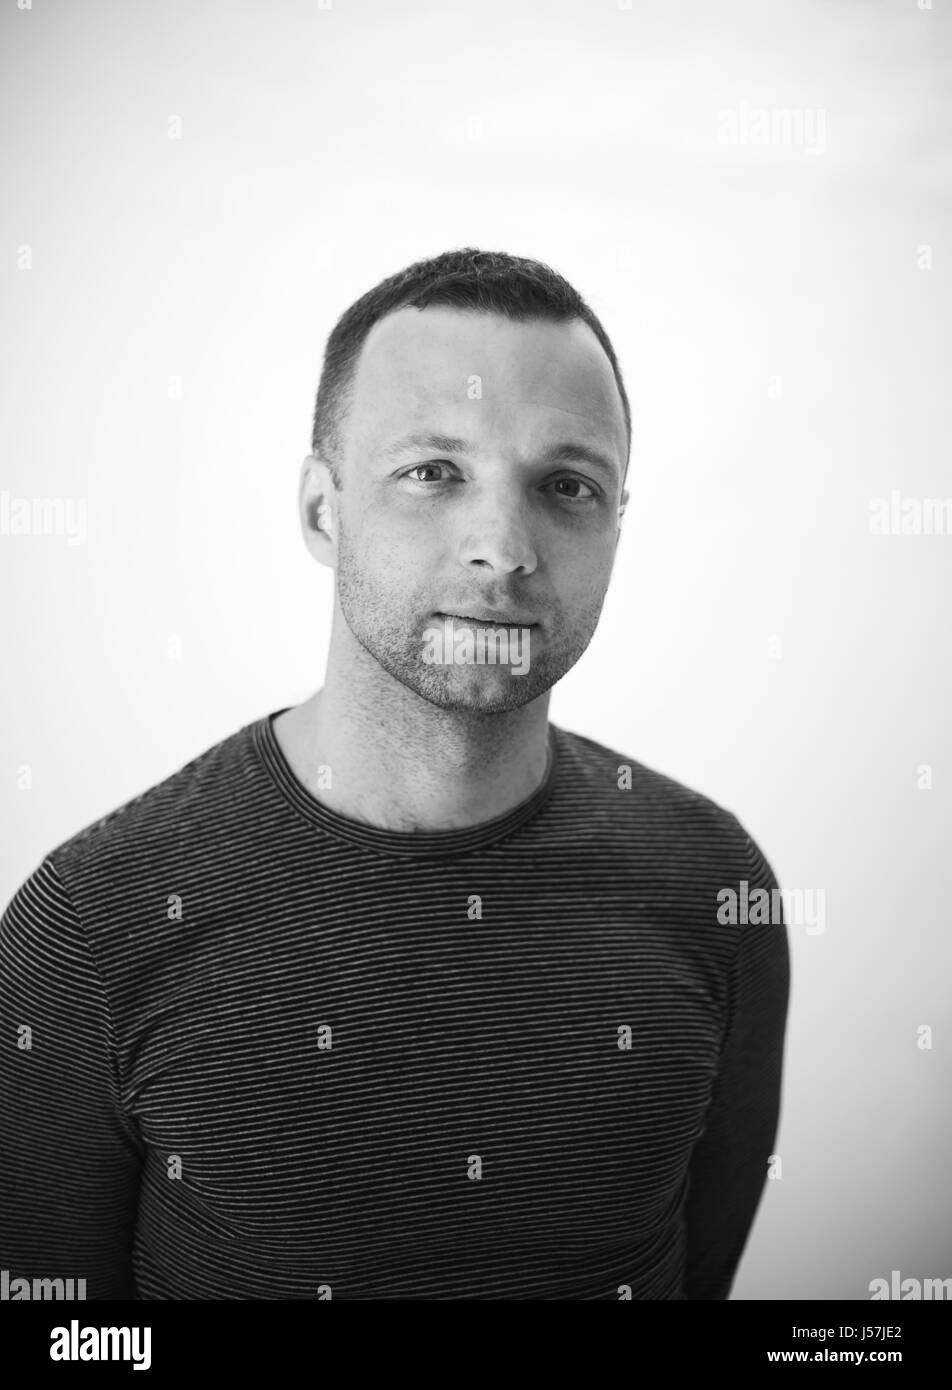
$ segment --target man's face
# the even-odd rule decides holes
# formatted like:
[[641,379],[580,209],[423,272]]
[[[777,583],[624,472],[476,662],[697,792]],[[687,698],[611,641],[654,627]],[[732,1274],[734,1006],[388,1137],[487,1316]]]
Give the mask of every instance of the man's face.
[[[515,322],[498,315],[436,307],[399,310],[380,321],[365,340],[355,377],[337,505],[337,586],[341,611],[356,640],[397,680],[437,707],[488,714],[514,709],[544,694],[576,663],[592,638],[601,610],[616,550],[626,448],[624,414],[611,367],[594,333],[583,323]],[[465,619],[491,617],[490,627],[509,634],[508,659],[494,663],[477,655],[492,634]],[[454,641],[434,641],[435,631]]]

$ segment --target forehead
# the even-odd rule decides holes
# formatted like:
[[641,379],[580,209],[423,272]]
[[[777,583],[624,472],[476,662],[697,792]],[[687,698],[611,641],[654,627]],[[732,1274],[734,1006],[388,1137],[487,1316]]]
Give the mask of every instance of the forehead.
[[[383,439],[400,429],[437,423],[437,413],[469,408],[470,417],[474,398],[489,408],[496,422],[532,419],[536,428],[572,424],[615,445],[624,460],[627,445],[623,409],[611,365],[594,332],[582,321],[511,320],[502,315],[436,306],[421,310],[404,307],[375,324],[363,346],[354,379],[351,420],[363,438]],[[474,397],[474,378],[479,378],[478,396]]]

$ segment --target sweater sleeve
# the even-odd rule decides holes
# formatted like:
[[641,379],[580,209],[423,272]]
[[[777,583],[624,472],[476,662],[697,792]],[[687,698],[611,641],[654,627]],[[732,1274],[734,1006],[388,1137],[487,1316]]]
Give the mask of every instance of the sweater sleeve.
[[[762,1195],[779,1122],[784,1039],[790,983],[788,932],[781,911],[771,911],[769,924],[738,924],[738,943],[732,966],[727,1027],[704,1131],[692,1154],[686,1209],[686,1250],[685,1297],[694,1300],[722,1300],[728,1297]],[[745,845],[747,878],[751,895],[759,887],[767,890],[773,905],[777,880],[758,847],[736,820]]]
[[0,1265],[11,1278],[86,1279],[87,1299],[135,1298],[132,1251],[142,1149],[134,1126],[122,1112],[111,1017],[104,986],[70,895],[49,857],[19,888],[0,920],[0,1238]]

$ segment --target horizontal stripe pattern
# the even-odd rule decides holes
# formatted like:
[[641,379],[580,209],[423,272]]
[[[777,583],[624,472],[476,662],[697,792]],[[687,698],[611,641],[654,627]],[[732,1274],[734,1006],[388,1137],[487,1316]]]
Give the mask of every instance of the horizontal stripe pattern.
[[786,927],[718,923],[718,890],[777,886],[771,867],[735,816],[692,790],[595,742],[550,725],[550,761],[542,786],[508,814],[476,827],[422,833],[387,831],[332,813],[297,781],[274,736],[274,714],[253,722],[51,852],[20,887],[0,920],[0,1105],[9,1122],[0,1131],[0,1264],[12,1277],[86,1278],[88,1298],[197,1299],[726,1299],[760,1199],[778,1122],[789,968]]

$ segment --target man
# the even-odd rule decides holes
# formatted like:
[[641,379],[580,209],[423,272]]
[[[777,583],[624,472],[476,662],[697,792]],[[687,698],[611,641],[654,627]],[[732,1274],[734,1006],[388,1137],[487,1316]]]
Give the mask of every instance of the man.
[[86,1278],[88,1298],[726,1299],[762,1192],[778,1119],[789,966],[785,925],[725,925],[718,895],[777,888],[769,865],[734,815],[657,772],[547,721],[549,690],[582,656],[597,624],[617,548],[630,443],[630,410],[613,348],[590,308],[560,276],[535,261],[466,249],[416,264],[376,286],[342,316],[328,343],[299,505],[309,551],[337,574],[326,682],[309,701],[255,721],[51,853],[20,888],[2,919],[0,1101],[14,1120],[0,1139],[0,1263],[14,1278]]

